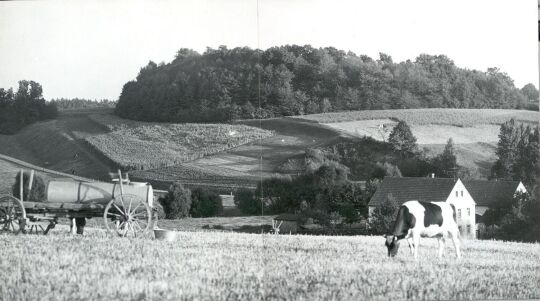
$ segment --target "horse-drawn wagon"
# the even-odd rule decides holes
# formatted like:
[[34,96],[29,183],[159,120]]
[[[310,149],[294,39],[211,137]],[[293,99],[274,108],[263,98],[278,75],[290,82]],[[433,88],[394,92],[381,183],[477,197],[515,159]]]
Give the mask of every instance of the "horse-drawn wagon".
[[21,170],[18,180],[19,184],[19,195],[6,195],[0,196],[0,230],[21,233],[42,232],[46,235],[57,223],[59,218],[77,219],[103,217],[106,229],[121,236],[140,236],[146,234],[153,226],[153,191],[152,186],[146,183],[135,183],[123,178],[120,170],[117,177],[112,183],[75,181],[71,179],[59,180],[50,180],[43,186],[39,199],[32,195],[32,186],[34,182],[34,170],[28,175]]

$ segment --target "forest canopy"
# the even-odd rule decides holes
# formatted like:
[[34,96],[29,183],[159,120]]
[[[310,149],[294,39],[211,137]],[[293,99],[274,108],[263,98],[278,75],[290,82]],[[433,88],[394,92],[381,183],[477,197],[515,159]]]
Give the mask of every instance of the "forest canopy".
[[254,50],[246,47],[230,49],[224,46],[215,49],[209,48],[202,55],[190,49],[179,49],[173,62],[157,64],[151,61],[141,69],[136,80],[125,83],[115,111],[120,117],[150,121],[194,122],[225,121],[237,119],[264,118],[348,110],[423,108],[526,108],[531,104],[530,98],[539,93],[531,83],[522,89],[516,88],[512,79],[497,68],[490,68],[485,72],[457,67],[452,60],[444,55],[419,55],[414,61],[394,62],[390,55],[381,52],[378,59],[329,47],[316,49],[310,46],[288,45],[261,50]]

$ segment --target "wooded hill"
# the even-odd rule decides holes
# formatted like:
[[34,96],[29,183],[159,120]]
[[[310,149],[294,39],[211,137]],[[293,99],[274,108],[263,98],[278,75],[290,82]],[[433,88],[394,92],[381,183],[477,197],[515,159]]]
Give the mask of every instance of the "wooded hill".
[[287,45],[268,49],[264,51],[247,48],[228,49],[224,46],[214,49],[209,48],[202,55],[192,50],[180,49],[172,63],[150,63],[141,69],[136,80],[125,83],[115,111],[120,117],[151,121],[200,122],[296,115],[347,110],[422,108],[524,108],[530,103],[528,99],[537,99],[538,91],[531,83],[520,89],[516,88],[512,79],[497,68],[490,68],[485,72],[457,67],[452,60],[443,55],[420,55],[413,61],[395,63],[389,55],[381,53],[379,59],[375,60],[365,55],[359,55],[330,47],[316,49],[310,46]]

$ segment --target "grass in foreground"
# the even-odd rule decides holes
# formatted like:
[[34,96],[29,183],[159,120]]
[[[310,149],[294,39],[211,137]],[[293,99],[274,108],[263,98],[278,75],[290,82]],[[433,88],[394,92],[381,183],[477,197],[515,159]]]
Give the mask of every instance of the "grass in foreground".
[[394,260],[387,257],[382,237],[326,237],[257,235],[209,232],[182,232],[176,242],[166,242],[143,239],[124,239],[107,237],[101,230],[93,230],[84,237],[72,237],[59,230],[49,236],[22,236],[0,235],[0,270],[0,300],[63,300],[86,299],[185,300],[191,299],[206,300],[317,300],[340,299],[356,300],[435,299],[507,299],[540,297],[540,253],[538,244],[507,243],[495,241],[464,241],[464,259],[456,262],[452,247],[447,246],[445,259],[440,261],[435,258],[436,240],[423,239],[418,263],[412,260],[405,246]]

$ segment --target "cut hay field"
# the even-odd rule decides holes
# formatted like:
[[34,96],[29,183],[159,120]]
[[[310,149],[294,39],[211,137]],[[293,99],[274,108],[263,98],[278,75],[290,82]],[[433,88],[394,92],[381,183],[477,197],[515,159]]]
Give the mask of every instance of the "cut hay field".
[[464,259],[456,261],[449,245],[444,260],[435,259],[436,241],[424,239],[418,262],[413,261],[405,250],[401,250],[396,258],[390,259],[386,256],[382,237],[279,236],[213,232],[180,232],[177,242],[154,241],[146,239],[125,239],[108,237],[100,230],[92,230],[83,237],[70,236],[61,231],[52,232],[49,236],[28,235],[24,236],[0,235],[0,300],[237,300],[407,300],[492,299],[523,299],[540,297],[540,253],[538,244],[507,243],[496,241],[464,241]]
[[304,119],[320,123],[333,129],[355,136],[368,136],[380,141],[387,139],[390,133],[399,120],[403,120],[408,123],[420,146],[425,149],[428,156],[434,156],[441,153],[448,139],[452,138],[455,144],[458,164],[468,168],[478,176],[485,177],[489,175],[491,166],[496,159],[495,150],[498,139],[500,124],[513,118],[522,123],[533,125],[537,125],[540,119],[540,112],[520,110],[467,109],[409,109],[405,110],[382,110],[341,112],[309,115],[298,117]]
[[243,125],[217,124],[189,124],[147,123],[121,119],[112,115],[91,115],[92,119],[110,129],[110,133],[87,137],[86,141],[100,152],[125,169],[145,170],[176,165],[186,161],[190,161],[221,152],[258,140],[273,136],[273,132]]
[[302,155],[306,149],[330,145],[340,139],[340,133],[316,123],[292,118],[276,118],[274,119],[238,121],[237,125],[254,127],[275,133],[273,136],[245,144],[223,152],[188,162],[169,167],[156,169],[130,172],[130,176],[161,185],[161,181],[180,181],[191,185],[198,183],[207,186],[213,186],[226,189],[233,190],[239,187],[254,187],[260,179],[275,175],[278,167],[292,157]]

